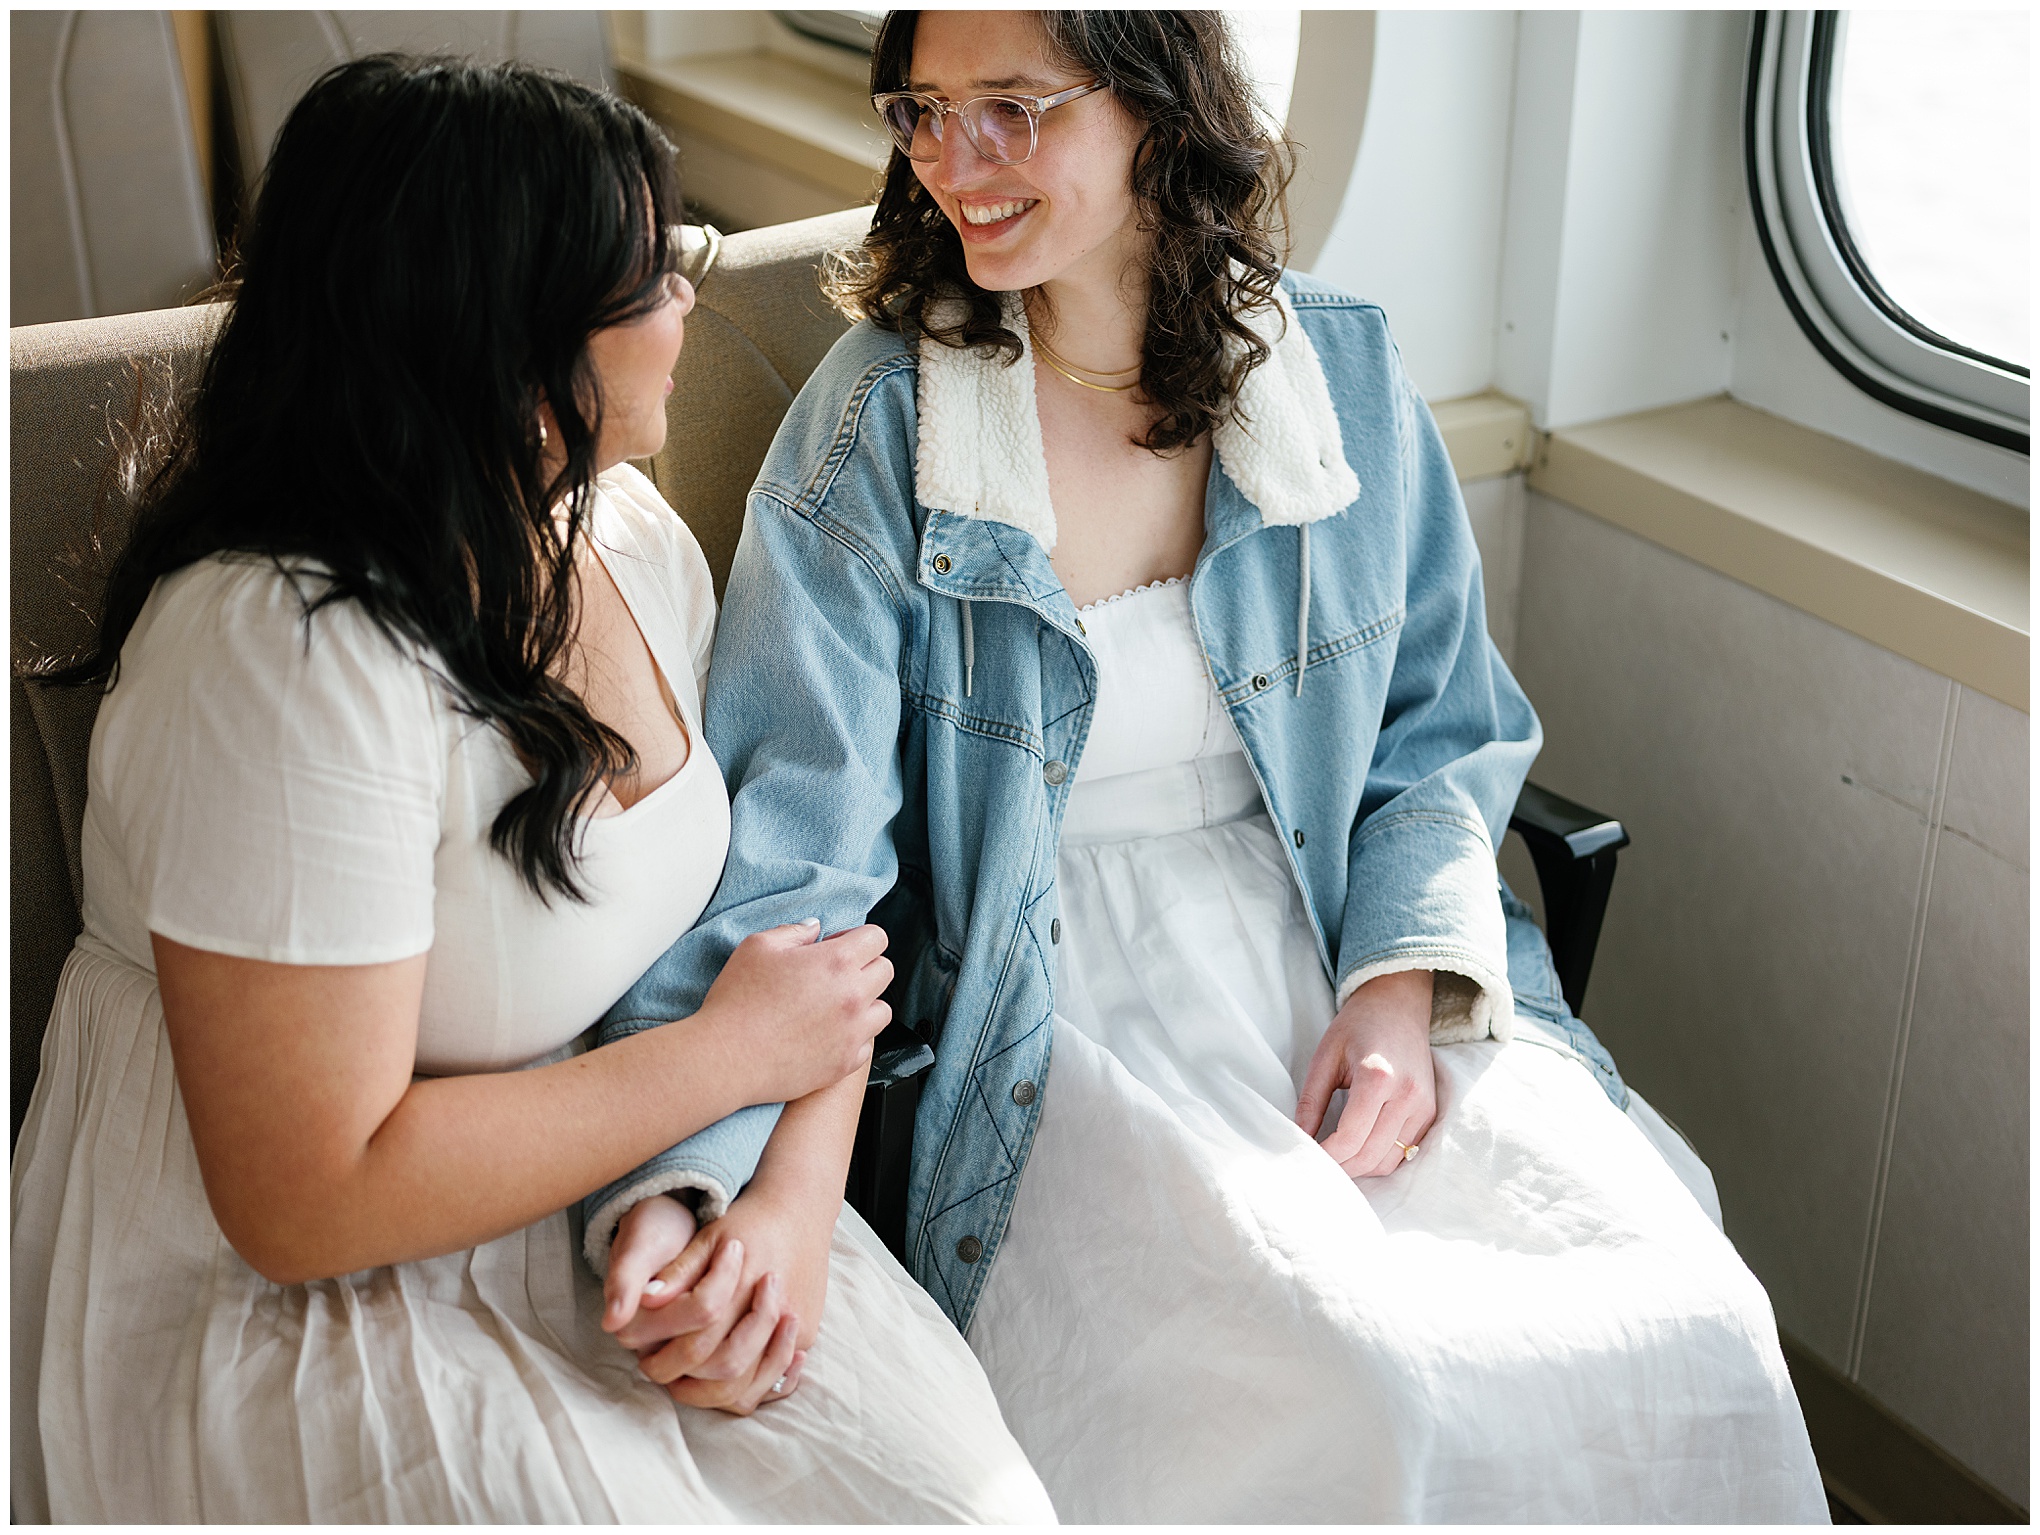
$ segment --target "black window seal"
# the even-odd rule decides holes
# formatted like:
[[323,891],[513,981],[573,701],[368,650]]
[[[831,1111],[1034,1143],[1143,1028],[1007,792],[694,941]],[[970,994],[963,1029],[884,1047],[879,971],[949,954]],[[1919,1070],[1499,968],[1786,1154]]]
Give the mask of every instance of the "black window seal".
[[1816,11],[1811,34],[1812,59],[1807,86],[1807,140],[1818,204],[1841,258],[1858,287],[1894,324],[1931,346],[2030,378],[2029,368],[1966,345],[1931,329],[1892,299],[1861,254],[1846,216],[1835,172],[1830,109],[1836,53],[1840,35],[1839,11]]

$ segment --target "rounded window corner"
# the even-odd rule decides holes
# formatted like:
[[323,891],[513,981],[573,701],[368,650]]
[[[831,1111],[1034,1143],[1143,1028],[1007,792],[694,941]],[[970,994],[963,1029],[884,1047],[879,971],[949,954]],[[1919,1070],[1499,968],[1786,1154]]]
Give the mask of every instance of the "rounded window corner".
[[1912,315],[1888,293],[1852,233],[1831,132],[1833,78],[1847,20],[1840,12],[1758,11],[1750,33],[1742,133],[1748,195],[1766,264],[1797,325],[1825,360],[1863,393],[1918,419],[2021,454],[2030,454],[2029,370],[1944,336]]

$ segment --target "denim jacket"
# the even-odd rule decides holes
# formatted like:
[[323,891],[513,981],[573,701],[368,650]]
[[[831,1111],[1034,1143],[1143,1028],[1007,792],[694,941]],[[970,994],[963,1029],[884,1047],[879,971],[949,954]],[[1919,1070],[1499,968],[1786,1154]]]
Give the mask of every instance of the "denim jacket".
[[[1029,353],[1011,367],[988,354],[911,341],[865,324],[842,337],[793,404],[760,471],[731,573],[707,692],[705,726],[732,793],[731,857],[709,910],[602,1022],[604,1041],[692,1013],[738,940],[763,928],[816,916],[832,932],[877,916],[893,933],[900,1017],[935,1047],[916,1120],[908,1212],[908,1266],[960,1328],[966,1327],[1005,1228],[1050,1080],[1060,822],[1093,715],[1097,675],[1082,621],[1049,562],[1055,533]],[[1274,350],[1241,390],[1241,417],[1218,429],[1190,598],[1206,657],[1306,901],[1322,966],[1340,1001],[1374,975],[1419,968],[1439,972],[1433,1041],[1509,1037],[1517,1022],[1586,1061],[1621,1104],[1613,1063],[1565,1009],[1542,935],[1497,879],[1494,853],[1542,735],[1537,718],[1487,636],[1478,556],[1444,443],[1405,375],[1379,309],[1292,274],[1257,325]],[[619,1215],[647,1194],[693,1188],[712,1218],[751,1176],[779,1110],[759,1105],[709,1127],[588,1200],[586,1254],[600,1273]]]

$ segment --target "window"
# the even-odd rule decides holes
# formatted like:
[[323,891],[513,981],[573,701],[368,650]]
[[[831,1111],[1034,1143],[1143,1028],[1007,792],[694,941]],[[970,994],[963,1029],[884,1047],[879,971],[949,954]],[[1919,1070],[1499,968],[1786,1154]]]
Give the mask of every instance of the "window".
[[2019,452],[2029,452],[2027,14],[2002,12],[1759,12],[1753,29],[1745,115],[1746,172],[1765,255],[1785,299],[1808,338],[1856,387],[1909,414]]
[[794,31],[811,39],[860,53],[869,54],[885,14],[883,10],[839,9],[838,10],[778,11],[772,13]]

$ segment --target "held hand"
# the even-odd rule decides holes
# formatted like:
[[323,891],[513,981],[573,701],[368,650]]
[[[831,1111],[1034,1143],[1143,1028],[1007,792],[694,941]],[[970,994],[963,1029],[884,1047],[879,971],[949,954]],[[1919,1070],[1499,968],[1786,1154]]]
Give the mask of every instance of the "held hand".
[[1406,1158],[1402,1147],[1418,1146],[1436,1118],[1436,1077],[1428,1036],[1434,976],[1426,970],[1378,976],[1356,990],[1339,1012],[1316,1050],[1299,1097],[1296,1121],[1307,1134],[1318,1136],[1333,1091],[1343,1087],[1349,1096],[1336,1129],[1322,1139],[1323,1148],[1352,1178],[1379,1176],[1394,1171]]
[[695,1213],[678,1200],[666,1195],[654,1195],[634,1204],[619,1223],[604,1284],[603,1330],[616,1334],[638,1314],[641,1299],[655,1306],[678,1293],[654,1277],[685,1252],[697,1231]]
[[[701,1228],[690,1243],[646,1284],[636,1314],[615,1330],[620,1343],[639,1351],[642,1370],[682,1402],[747,1415],[764,1401],[787,1395],[797,1387],[806,1350],[814,1341],[825,1300],[833,1219],[804,1218],[793,1208],[783,1208],[754,1184],[721,1219]],[[629,1234],[621,1230],[610,1270],[613,1275]],[[664,1216],[646,1218],[647,1231],[664,1224]],[[646,1255],[655,1244],[640,1237]]]
[[885,930],[870,923],[817,941],[818,923],[773,928],[750,936],[736,947],[695,1016],[721,1029],[737,1065],[756,1085],[757,1101],[787,1102],[824,1088],[867,1066],[873,1039],[890,1020],[890,1008],[879,999],[893,977],[893,966],[884,956]]

